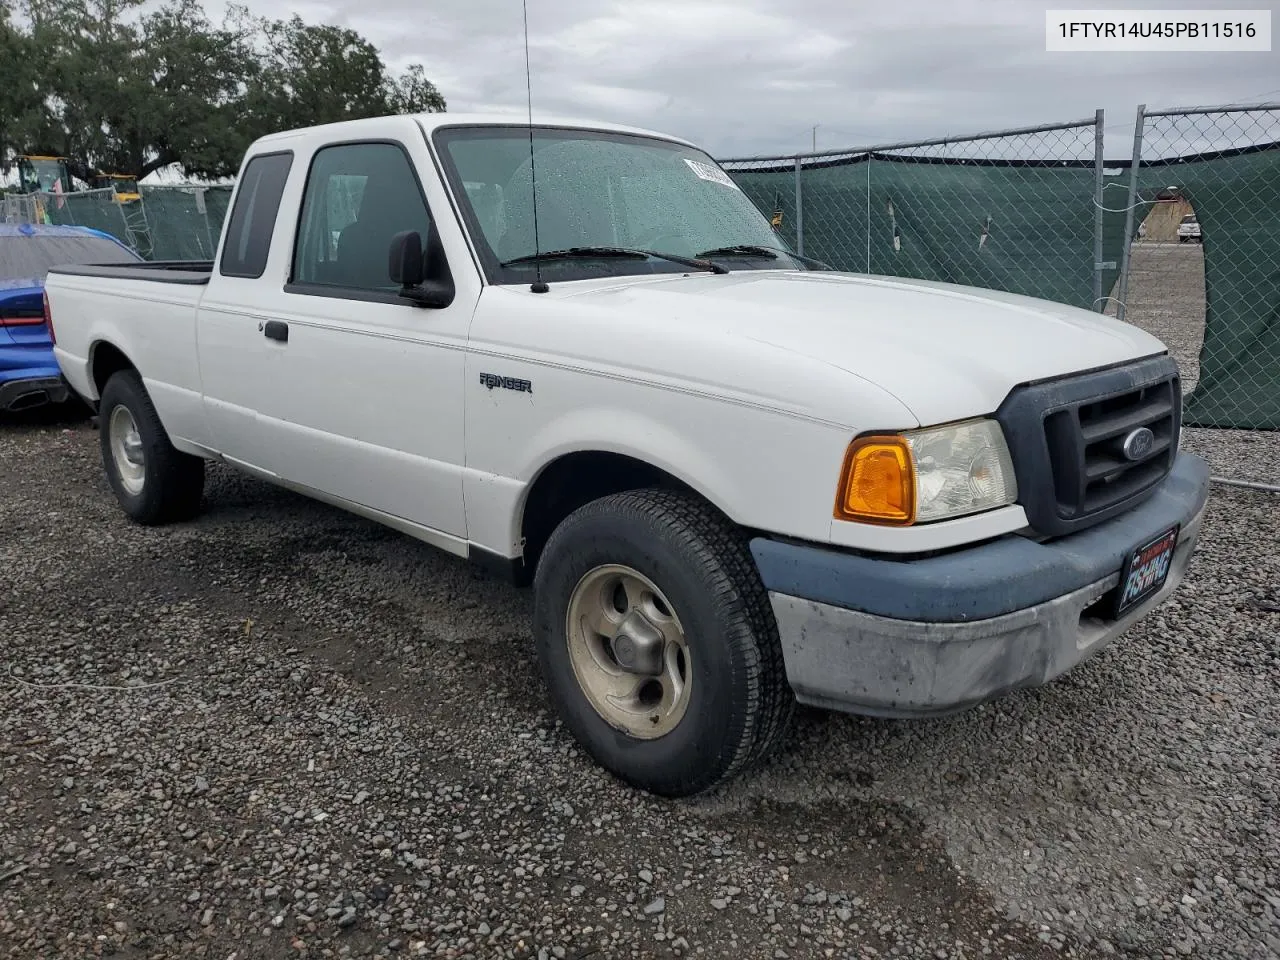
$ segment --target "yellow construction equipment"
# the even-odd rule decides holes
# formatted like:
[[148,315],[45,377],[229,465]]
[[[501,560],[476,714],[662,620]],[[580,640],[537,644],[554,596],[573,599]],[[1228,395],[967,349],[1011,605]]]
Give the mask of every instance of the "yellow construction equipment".
[[42,192],[47,193],[69,193],[73,190],[66,157],[36,155],[18,155],[16,162],[19,178],[19,192],[24,193]]
[[98,174],[93,181],[93,187],[101,189],[112,189],[115,201],[123,204],[140,200],[137,178],[129,175],[121,174]]

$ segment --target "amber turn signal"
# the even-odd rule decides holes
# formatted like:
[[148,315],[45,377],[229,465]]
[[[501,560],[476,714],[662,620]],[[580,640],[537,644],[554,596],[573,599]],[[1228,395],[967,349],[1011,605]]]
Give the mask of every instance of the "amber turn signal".
[[907,525],[915,520],[915,481],[912,457],[906,439],[898,436],[867,436],[855,440],[849,447],[845,458],[835,505],[835,519],[893,525]]

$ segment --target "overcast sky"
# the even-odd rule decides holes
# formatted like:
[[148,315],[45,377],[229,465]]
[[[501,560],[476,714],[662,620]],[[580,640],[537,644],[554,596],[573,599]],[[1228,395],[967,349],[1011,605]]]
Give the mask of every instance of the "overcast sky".
[[[1280,99],[1280,53],[1069,54],[1045,52],[1044,10],[1091,6],[1083,1],[1044,3],[1037,0],[528,0],[534,111],[642,125],[693,139],[719,157],[808,149],[815,123],[819,150],[1088,117],[1099,106],[1107,110],[1108,158],[1128,156],[1134,109],[1142,101],[1153,107]],[[419,60],[445,96],[450,110],[525,110],[525,68],[520,0],[313,0],[285,3],[248,0],[255,13],[278,16],[291,9],[309,21],[350,25],[376,44],[393,67]],[[1274,8],[1278,0],[1107,0],[1092,6],[1207,9]],[[222,2],[207,5],[212,18],[221,19]]]

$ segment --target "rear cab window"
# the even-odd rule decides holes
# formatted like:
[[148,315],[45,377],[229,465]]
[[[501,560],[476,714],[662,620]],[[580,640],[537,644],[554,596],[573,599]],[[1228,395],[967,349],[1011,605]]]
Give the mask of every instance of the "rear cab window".
[[224,276],[256,279],[261,277],[265,269],[275,223],[293,157],[291,151],[255,155],[246,164],[229,218],[220,263],[219,271]]

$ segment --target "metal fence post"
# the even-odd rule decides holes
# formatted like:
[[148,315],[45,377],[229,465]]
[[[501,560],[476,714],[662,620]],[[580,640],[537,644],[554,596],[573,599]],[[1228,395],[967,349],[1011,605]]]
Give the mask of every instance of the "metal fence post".
[[[202,215],[204,220],[205,231],[209,244],[209,258],[213,259],[217,249],[217,240],[213,234],[209,218],[205,196],[207,191],[201,186],[194,195],[197,201],[197,208]],[[219,228],[219,236],[221,231]]]
[[865,200],[866,204],[865,238],[866,246],[866,273],[871,275],[871,246],[872,242],[871,231],[871,174],[872,154],[868,153],[866,157],[866,181],[865,188],[866,196]]
[[1097,109],[1095,117],[1095,147],[1094,164],[1095,168],[1094,223],[1094,237],[1093,258],[1094,262],[1093,281],[1094,310],[1104,312],[1106,304],[1102,288],[1103,278],[1103,230],[1104,218],[1103,211],[1104,173],[1104,109]]
[[804,256],[804,232],[802,187],[801,183],[802,171],[802,160],[798,155],[795,159],[795,193],[797,253]]
[[1137,110],[1134,135],[1134,143],[1130,169],[1130,180],[1127,200],[1118,293],[1117,319],[1124,321],[1125,317],[1133,230],[1134,211],[1136,206],[1138,174],[1141,161],[1143,132],[1146,106],[1142,103]]

